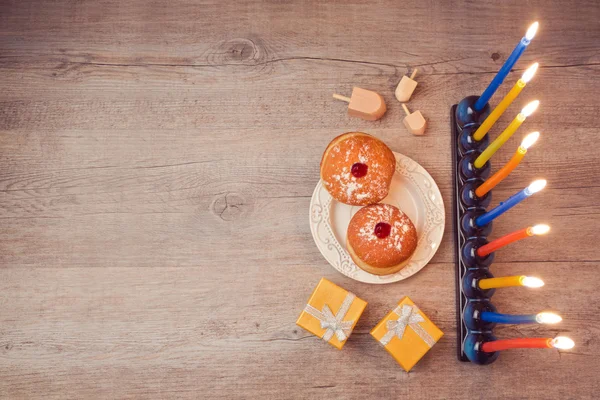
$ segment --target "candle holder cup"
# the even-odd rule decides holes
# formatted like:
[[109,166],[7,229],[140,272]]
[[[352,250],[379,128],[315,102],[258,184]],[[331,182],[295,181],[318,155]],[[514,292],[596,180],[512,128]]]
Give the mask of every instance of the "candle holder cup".
[[481,237],[477,237],[466,240],[462,247],[461,252],[462,259],[465,266],[468,270],[475,269],[489,268],[492,263],[494,259],[494,254],[493,252],[483,257],[478,256],[476,251],[480,247],[488,243],[486,239]]
[[498,358],[500,352],[495,352],[489,353],[481,351],[481,347],[483,343],[496,340],[496,337],[492,333],[486,332],[474,332],[467,335],[463,343],[462,351],[467,360],[479,365],[485,365],[490,364]]
[[491,191],[486,193],[482,198],[478,197],[475,193],[477,187],[481,185],[485,180],[480,178],[476,178],[471,180],[466,181],[464,185],[462,186],[460,196],[462,204],[468,209],[477,208],[486,208],[490,205],[492,197],[491,195]]
[[460,224],[460,228],[465,238],[483,237],[487,237],[491,232],[493,221],[483,226],[478,226],[475,222],[476,218],[481,215],[485,214],[485,209],[465,209],[461,217]]
[[464,311],[464,320],[466,324],[468,329],[472,331],[491,331],[496,325],[496,323],[492,322],[483,321],[481,318],[481,312],[497,312],[496,307],[492,305],[490,301],[470,301],[467,305]]
[[480,168],[476,168],[474,165],[475,159],[482,153],[476,150],[472,150],[464,154],[459,163],[459,170],[460,178],[466,181],[473,179],[481,179],[485,180],[490,176],[491,168],[489,161]]
[[462,291],[469,300],[475,299],[477,300],[488,299],[492,297],[495,292],[495,289],[483,289],[479,288],[478,283],[481,279],[490,279],[494,277],[488,269],[483,269],[482,268],[470,270],[465,275],[462,284]]
[[463,128],[458,141],[458,145],[462,155],[474,150],[480,153],[489,145],[489,135],[485,135],[481,140],[477,141],[473,139],[473,135],[479,126],[478,124]]
[[479,96],[468,96],[461,100],[453,111],[453,115],[458,128],[461,129],[476,125],[481,125],[490,113],[490,107],[488,102],[480,111],[475,111],[475,104],[479,98]]

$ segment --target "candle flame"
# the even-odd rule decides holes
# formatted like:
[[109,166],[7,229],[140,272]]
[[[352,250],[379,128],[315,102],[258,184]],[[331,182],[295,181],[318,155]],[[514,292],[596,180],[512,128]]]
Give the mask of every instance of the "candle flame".
[[528,149],[534,144],[535,144],[541,134],[537,131],[533,132],[529,133],[531,134],[526,135],[524,139],[522,140],[521,145],[524,149]]
[[521,78],[525,83],[527,83],[532,79],[536,72],[540,64],[536,62],[528,68],[527,69],[523,74]]
[[535,235],[541,235],[545,234],[549,232],[550,228],[548,225],[544,224],[539,224],[537,225],[536,225],[531,228],[531,232]]
[[545,179],[541,179],[533,182],[529,185],[526,189],[528,195],[531,195],[540,191],[546,186],[547,182]]
[[521,113],[522,114],[526,117],[529,117],[538,107],[540,102],[538,100],[534,100],[526,105],[522,110]]
[[527,31],[525,37],[529,41],[533,39],[538,29],[539,25],[540,24],[536,21],[531,25],[530,26]]
[[536,315],[536,321],[541,324],[553,324],[558,323],[562,321],[562,318],[558,315],[554,313],[550,312],[541,312]]
[[534,288],[538,288],[544,286],[544,282],[540,279],[535,277],[531,277],[524,276],[521,280],[522,285],[527,287]]
[[565,350],[572,349],[575,345],[573,340],[567,337],[564,337],[560,336],[551,340],[550,343],[554,348],[561,349]]

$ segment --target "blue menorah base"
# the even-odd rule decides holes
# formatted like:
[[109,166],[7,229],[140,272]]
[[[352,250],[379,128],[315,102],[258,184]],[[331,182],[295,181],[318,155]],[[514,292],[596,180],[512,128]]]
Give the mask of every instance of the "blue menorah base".
[[473,112],[473,106],[478,96],[469,96],[451,108],[451,121],[454,189],[453,194],[453,225],[456,255],[457,330],[458,360],[482,365],[491,363],[497,359],[499,352],[485,353],[480,350],[482,343],[495,340],[492,330],[495,325],[479,318],[480,312],[496,310],[490,301],[495,289],[481,290],[477,284],[477,280],[494,277],[488,270],[494,258],[493,253],[485,257],[479,257],[476,252],[478,248],[486,244],[492,229],[492,223],[480,227],[475,224],[475,219],[485,213],[485,209],[490,205],[492,195],[491,191],[479,199],[475,194],[475,189],[489,177],[491,169],[489,162],[479,169],[474,167],[473,163],[489,142],[487,135],[479,142],[473,140],[472,135],[489,114],[489,104],[479,113]]

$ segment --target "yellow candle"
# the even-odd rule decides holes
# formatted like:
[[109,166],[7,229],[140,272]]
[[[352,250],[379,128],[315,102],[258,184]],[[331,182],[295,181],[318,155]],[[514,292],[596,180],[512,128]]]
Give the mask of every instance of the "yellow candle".
[[541,279],[533,277],[521,276],[507,276],[509,277],[491,278],[482,279],[478,281],[478,287],[483,290],[497,288],[517,286],[523,286],[536,288],[544,285],[544,283]]
[[509,92],[491,113],[473,135],[473,139],[477,141],[481,140],[487,133],[509,106],[517,97],[521,91],[533,77],[539,65],[538,63],[535,63],[528,68]]
[[512,136],[525,120],[529,116],[536,110],[539,104],[538,100],[528,103],[512,122],[482,153],[474,162],[474,166],[477,168],[482,168],[485,164],[506,141]]
[[526,136],[509,162],[476,189],[475,193],[478,197],[482,197],[509,175],[519,164],[527,152],[528,148],[534,144],[539,137],[539,132],[532,132]]

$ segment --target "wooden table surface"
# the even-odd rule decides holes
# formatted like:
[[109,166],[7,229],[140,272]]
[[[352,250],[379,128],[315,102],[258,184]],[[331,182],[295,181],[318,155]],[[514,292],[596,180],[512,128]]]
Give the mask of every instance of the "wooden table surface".
[[[386,398],[593,398],[598,396],[600,317],[597,239],[600,233],[598,126],[600,82],[600,6],[597,1],[424,2],[420,1],[281,2],[119,1],[52,1],[4,0],[0,6],[0,394],[4,398]],[[466,95],[481,93],[533,20],[540,20],[540,31],[492,102],[496,105],[528,65],[537,60],[542,65],[536,76],[490,134],[495,136],[528,100],[539,99],[542,105],[515,136],[539,129],[541,138],[518,169],[495,190],[493,206],[540,176],[549,180],[548,188],[495,222],[494,238],[533,223],[546,222],[553,227],[548,237],[528,239],[499,252],[493,267],[495,275],[528,274],[542,277],[547,285],[539,290],[499,289],[493,302],[504,313],[532,313],[547,309],[560,311],[565,320],[557,326],[503,326],[495,331],[500,338],[571,336],[577,344],[572,351],[515,350],[503,353],[494,365],[483,367],[457,362],[451,199],[450,106]],[[445,200],[447,223],[442,246],[428,266],[409,280],[377,287],[347,279],[328,265],[314,245],[308,222],[309,199],[318,180],[321,153],[332,137],[349,130],[367,131],[384,140],[391,148],[418,161],[436,179]],[[326,277],[370,302],[344,350],[338,351],[295,325],[295,320],[320,277]],[[403,295],[409,295],[446,334],[408,375],[368,333]],[[332,100],[331,93],[349,94],[354,85],[381,92],[389,107],[382,121],[368,122],[348,117],[343,103]],[[417,67],[419,85],[409,106],[427,116],[430,125],[425,137],[412,137],[402,126],[403,111],[392,93],[400,77]],[[515,138],[493,159],[496,167],[510,158],[520,139]]]

